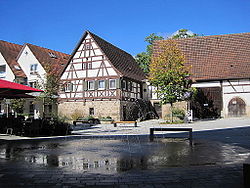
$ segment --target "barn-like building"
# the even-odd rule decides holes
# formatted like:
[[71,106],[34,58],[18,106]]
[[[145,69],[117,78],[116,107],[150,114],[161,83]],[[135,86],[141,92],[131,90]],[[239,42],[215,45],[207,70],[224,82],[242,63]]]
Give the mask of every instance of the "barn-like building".
[[[239,34],[232,34],[208,36],[204,36],[188,38],[176,39],[178,45],[186,59],[186,66],[191,67],[190,73],[193,81],[192,87],[198,88],[198,96],[191,103],[191,108],[193,111],[195,117],[200,118],[221,117],[250,116],[250,33],[241,33]],[[156,53],[161,52],[156,43],[154,48]],[[157,100],[157,98],[153,98],[153,101]]]

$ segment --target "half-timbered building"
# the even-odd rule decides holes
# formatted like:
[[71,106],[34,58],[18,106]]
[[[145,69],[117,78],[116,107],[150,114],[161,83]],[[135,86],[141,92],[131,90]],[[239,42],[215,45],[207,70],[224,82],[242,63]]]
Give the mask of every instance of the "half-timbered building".
[[116,120],[127,120],[132,118],[131,110],[135,104],[135,101],[143,97],[143,93],[142,82],[145,77],[144,73],[139,67],[131,55],[108,42],[96,35],[86,30],[73,52],[70,59],[61,76],[62,86],[60,94],[59,114],[68,115],[76,113],[80,113],[84,117],[88,116],[105,117],[109,116]]

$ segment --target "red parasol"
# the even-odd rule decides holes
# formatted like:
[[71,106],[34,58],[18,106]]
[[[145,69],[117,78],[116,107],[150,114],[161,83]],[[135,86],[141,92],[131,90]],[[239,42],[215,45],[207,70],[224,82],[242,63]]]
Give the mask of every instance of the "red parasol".
[[43,92],[43,91],[38,89],[27,86],[20,84],[0,79],[0,97],[3,98],[8,98],[8,96],[10,96],[12,97],[16,95],[18,97],[20,97],[20,94],[22,94],[34,92]]

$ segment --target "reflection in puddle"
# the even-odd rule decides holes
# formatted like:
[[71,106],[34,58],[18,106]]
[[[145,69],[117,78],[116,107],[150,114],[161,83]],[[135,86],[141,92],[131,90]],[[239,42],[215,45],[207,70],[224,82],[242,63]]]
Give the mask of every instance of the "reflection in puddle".
[[149,142],[145,139],[141,139],[138,137],[123,140],[107,139],[95,139],[67,140],[40,142],[18,143],[7,143],[0,146],[0,159],[6,159],[15,161],[26,162],[31,164],[49,167],[60,168],[64,170],[97,173],[114,173],[137,169],[157,169],[169,167],[196,166],[205,165],[217,165],[224,164],[243,163],[250,155],[250,151],[240,147],[216,142],[200,141],[196,141],[193,147],[189,147],[189,142],[185,140],[169,139],[157,139],[153,142]]

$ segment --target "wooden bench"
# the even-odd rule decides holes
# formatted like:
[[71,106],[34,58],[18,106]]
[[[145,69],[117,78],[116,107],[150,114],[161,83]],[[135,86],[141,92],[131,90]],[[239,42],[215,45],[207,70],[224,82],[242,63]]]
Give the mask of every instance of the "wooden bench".
[[90,122],[86,119],[87,120],[82,119],[81,121],[80,119],[78,120],[73,121],[73,125],[76,126],[76,123],[88,123]]
[[137,122],[135,121],[115,121],[114,123],[113,121],[114,127],[117,127],[117,124],[134,124],[135,127],[137,127]]
[[192,145],[192,128],[150,128],[150,141],[153,141],[154,139],[154,131],[188,131],[189,133],[189,137],[190,145]]

